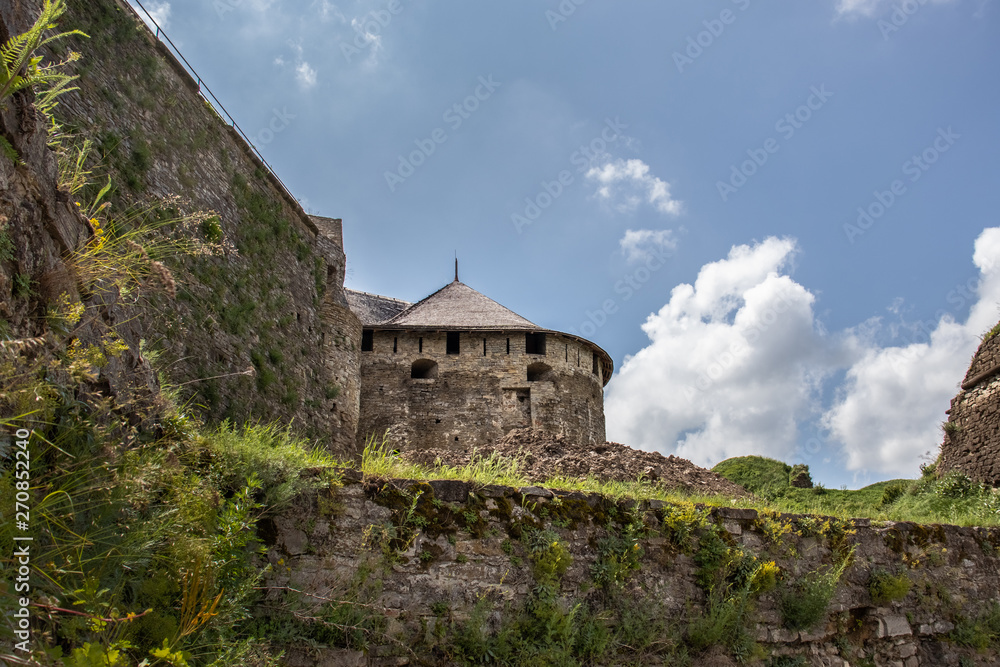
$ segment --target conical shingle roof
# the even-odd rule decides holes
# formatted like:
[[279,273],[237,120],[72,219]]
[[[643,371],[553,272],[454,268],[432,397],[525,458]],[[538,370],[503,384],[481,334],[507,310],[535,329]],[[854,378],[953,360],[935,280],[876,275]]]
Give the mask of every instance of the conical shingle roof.
[[541,330],[541,328],[479,292],[456,280],[433,294],[418,302],[384,323],[388,326],[453,329],[523,330],[527,331]]

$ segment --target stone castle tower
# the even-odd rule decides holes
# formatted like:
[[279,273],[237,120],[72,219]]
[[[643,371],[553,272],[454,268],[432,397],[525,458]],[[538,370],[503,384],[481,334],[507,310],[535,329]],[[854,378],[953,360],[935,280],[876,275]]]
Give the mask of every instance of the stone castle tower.
[[605,442],[603,388],[612,376],[613,362],[609,355],[595,344],[579,337],[539,327],[458,280],[457,271],[455,281],[415,304],[377,295],[347,290],[348,303],[363,325],[360,357],[360,413],[357,432],[359,443],[389,431],[395,445],[404,449],[445,448],[467,450],[492,444],[514,428],[529,427],[584,443]]

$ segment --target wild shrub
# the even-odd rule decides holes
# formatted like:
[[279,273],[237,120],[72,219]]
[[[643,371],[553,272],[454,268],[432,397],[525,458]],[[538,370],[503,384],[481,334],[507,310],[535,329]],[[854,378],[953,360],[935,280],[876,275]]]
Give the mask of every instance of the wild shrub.
[[894,573],[881,568],[877,568],[872,570],[869,576],[868,589],[874,604],[880,606],[905,598],[909,591],[912,584],[906,572]]
[[639,535],[643,528],[642,524],[630,523],[622,532],[613,531],[605,537],[598,541],[597,549],[598,555],[590,572],[595,582],[607,590],[614,589],[619,589],[624,585],[631,573],[638,570],[643,553],[639,541]]
[[804,575],[794,582],[789,582],[780,596],[779,605],[784,624],[790,630],[807,630],[816,626],[825,618],[827,610],[843,573],[846,569],[853,555],[853,549],[851,554],[841,560],[839,564],[822,568]]
[[957,620],[956,625],[950,636],[955,643],[983,651],[1000,647],[1000,603],[992,602],[977,617],[961,617]]

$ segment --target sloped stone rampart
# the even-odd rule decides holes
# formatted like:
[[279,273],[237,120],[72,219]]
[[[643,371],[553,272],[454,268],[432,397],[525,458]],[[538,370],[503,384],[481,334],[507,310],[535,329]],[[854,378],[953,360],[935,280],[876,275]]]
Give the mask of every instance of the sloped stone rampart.
[[[171,258],[168,262],[178,284],[177,299],[157,298],[139,318],[145,343],[161,350],[169,382],[181,387],[184,402],[211,422],[283,421],[342,455],[354,454],[358,393],[356,341],[360,339],[360,324],[347,307],[343,292],[345,261],[339,219],[319,226],[280,185],[242,139],[199,94],[199,85],[121,0],[70,0],[60,28],[84,30],[91,38],[67,40],[59,45],[61,57],[71,48],[82,54],[73,66],[80,90],[64,96],[57,110],[58,121],[80,138],[94,142],[89,166],[97,185],[76,195],[85,202],[111,177],[113,212],[178,195],[187,210],[216,211],[221,229],[237,251],[214,257]],[[41,0],[20,0],[5,9],[2,17],[13,33],[25,29],[37,14]],[[290,128],[295,111],[278,107],[279,119],[264,119],[262,128]]]

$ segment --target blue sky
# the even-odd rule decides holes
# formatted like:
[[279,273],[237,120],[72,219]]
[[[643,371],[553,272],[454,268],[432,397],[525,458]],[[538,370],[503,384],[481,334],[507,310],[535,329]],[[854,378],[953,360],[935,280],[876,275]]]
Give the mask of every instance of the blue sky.
[[146,4],[310,213],[344,218],[349,287],[417,301],[449,281],[457,250],[463,281],[542,326],[586,335],[611,353],[618,371],[607,392],[609,438],[710,465],[727,456],[757,453],[810,464],[815,478],[831,487],[917,474],[922,455],[940,443],[940,423],[981,335],[1000,318],[998,204],[1000,12],[991,0],[825,0],[803,3],[726,0],[650,3],[592,0],[416,3],[405,0],[151,0]]

